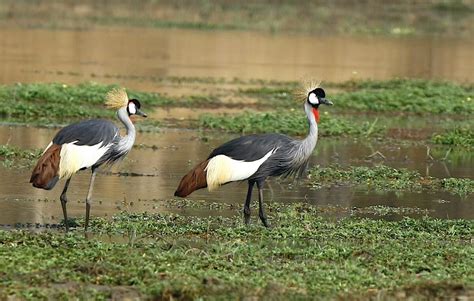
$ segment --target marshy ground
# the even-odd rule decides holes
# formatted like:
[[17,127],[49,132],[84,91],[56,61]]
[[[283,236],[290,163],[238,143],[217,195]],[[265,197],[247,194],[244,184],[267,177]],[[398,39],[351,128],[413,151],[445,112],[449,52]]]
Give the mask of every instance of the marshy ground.
[[[472,41],[465,37],[472,32],[472,6],[462,1],[433,1],[410,16],[388,18],[388,10],[379,10],[363,28],[349,5],[336,19],[331,8],[307,11],[335,21],[324,36],[315,36],[314,24],[290,22],[301,15],[298,4],[282,5],[279,19],[265,10],[269,4],[234,6],[223,0],[214,8],[188,3],[188,8],[170,3],[140,2],[150,14],[140,19],[128,10],[126,1],[112,8],[85,2],[81,7],[64,1],[49,11],[41,0],[34,10],[26,1],[6,1],[0,5],[1,44],[0,104],[0,298],[41,299],[196,299],[339,299],[474,298],[474,120],[474,87],[471,81]],[[224,141],[246,133],[278,132],[300,137],[306,133],[306,120],[293,93],[302,74],[314,74],[326,80],[322,84],[335,106],[321,109],[320,137],[307,177],[298,180],[274,178],[264,190],[272,229],[262,228],[254,212],[250,227],[243,226],[241,210],[246,190],[245,184],[230,184],[212,194],[202,189],[183,201],[171,197],[182,175]],[[134,149],[122,164],[98,176],[93,200],[91,232],[85,237],[82,226],[89,173],[83,171],[72,179],[68,207],[75,226],[69,234],[64,234],[58,189],[49,192],[33,189],[28,182],[31,167],[58,128],[75,120],[90,118],[114,118],[114,113],[103,108],[104,93],[118,85],[127,87],[131,97],[139,98],[150,117],[146,121],[136,120],[139,133]],[[431,21],[439,21],[435,32],[444,36],[426,36]],[[333,35],[352,33],[377,33],[373,36]],[[255,22],[250,12],[257,14],[262,22]],[[179,19],[167,20],[178,11]]]
[[[459,296],[472,297],[474,182],[472,175],[472,86],[421,80],[393,80],[389,81],[361,81],[327,84],[334,92],[331,98],[342,103],[322,115],[320,140],[308,177],[297,182],[287,179],[271,181],[267,191],[271,229],[262,228],[255,217],[250,227],[243,226],[241,212],[244,185],[228,185],[216,193],[198,192],[189,200],[170,199],[180,177],[215,146],[242,133],[278,131],[298,136],[305,133],[305,122],[299,103],[292,99],[296,82],[241,82],[226,90],[226,97],[198,93],[184,97],[131,90],[129,94],[142,100],[149,111],[171,110],[168,115],[137,123],[141,132],[134,150],[120,167],[105,171],[98,180],[93,209],[93,227],[86,240],[82,228],[85,191],[89,174],[83,173],[74,178],[69,207],[78,228],[65,235],[62,231],[60,206],[56,193],[35,190],[26,183],[31,166],[58,126],[86,116],[112,118],[114,114],[102,108],[102,99],[111,86],[87,83],[79,85],[47,84],[17,84],[0,87],[0,93],[8,105],[2,108],[5,122],[0,131],[2,165],[1,235],[3,296],[14,294],[25,298],[52,297],[107,298],[146,297],[171,299],[220,298],[326,298],[387,298]],[[191,78],[170,79],[184,89],[198,80]],[[207,79],[207,87],[220,86],[228,81]],[[450,104],[437,99],[444,94],[452,96]],[[172,110],[193,112],[183,119]],[[441,121],[435,126],[431,121],[434,116]],[[230,93],[233,103],[225,101]],[[399,95],[405,102],[395,102]],[[246,110],[233,110],[244,105]]]
[[[27,298],[43,297],[64,298],[75,296],[81,298],[102,298],[126,296],[189,300],[197,298],[226,300],[245,298],[272,299],[343,298],[364,299],[382,297],[431,297],[474,297],[469,288],[472,281],[473,252],[472,247],[473,223],[469,220],[444,220],[427,218],[392,221],[346,217],[338,219],[326,217],[327,210],[303,204],[268,206],[274,228],[265,229],[258,225],[244,226],[241,221],[239,210],[231,207],[202,202],[171,202],[163,202],[165,207],[174,207],[179,213],[119,213],[111,219],[94,218],[91,236],[87,240],[80,229],[66,235],[52,230],[37,232],[21,230],[0,232],[2,244],[2,279],[4,295],[17,294]],[[218,211],[224,208],[232,212],[227,218],[218,214],[194,215],[192,210]]]

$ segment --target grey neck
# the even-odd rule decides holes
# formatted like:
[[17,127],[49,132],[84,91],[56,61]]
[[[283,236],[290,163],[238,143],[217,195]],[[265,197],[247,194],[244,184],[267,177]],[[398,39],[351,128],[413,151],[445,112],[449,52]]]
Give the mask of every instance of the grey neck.
[[126,129],[127,133],[125,136],[121,137],[119,143],[119,147],[120,151],[126,152],[130,151],[133,146],[135,139],[136,135],[136,131],[134,126],[132,122],[129,117],[126,107],[122,108],[117,111],[117,116],[119,120],[123,123]]
[[305,102],[304,108],[306,113],[309,125],[309,132],[307,136],[302,140],[294,140],[296,147],[292,149],[291,157],[293,158],[292,162],[294,170],[299,170],[304,169],[315,147],[317,142],[318,132],[318,128],[317,123],[313,114],[311,105],[309,103]]
[[317,142],[318,136],[318,126],[314,115],[312,110],[312,106],[307,102],[305,102],[304,108],[306,113],[309,125],[309,132],[306,138],[302,140],[302,143],[307,151],[309,151],[309,155],[311,154],[315,147]]

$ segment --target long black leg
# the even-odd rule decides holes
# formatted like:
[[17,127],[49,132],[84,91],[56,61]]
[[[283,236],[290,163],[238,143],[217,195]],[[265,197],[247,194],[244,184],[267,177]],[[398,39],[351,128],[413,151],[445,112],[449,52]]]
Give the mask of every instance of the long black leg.
[[96,169],[92,169],[92,173],[91,177],[90,182],[88,193],[86,199],[86,214],[85,227],[85,231],[87,231],[89,223],[90,210],[91,204],[91,199],[93,188],[95,178],[96,174]]
[[70,231],[69,230],[69,225],[67,215],[66,205],[67,203],[67,197],[66,195],[71,178],[68,178],[66,181],[65,185],[61,194],[60,199],[62,207],[63,214],[66,232]]
[[250,221],[251,212],[250,209],[250,205],[252,194],[252,192],[255,182],[256,181],[250,180],[248,182],[248,190],[246,200],[245,202],[243,211],[244,215],[244,221],[246,225],[248,225]]
[[265,227],[269,227],[268,220],[267,222],[267,217],[264,210],[263,199],[263,188],[264,180],[259,180],[258,182],[257,180],[257,184],[259,195],[259,216],[262,222]]

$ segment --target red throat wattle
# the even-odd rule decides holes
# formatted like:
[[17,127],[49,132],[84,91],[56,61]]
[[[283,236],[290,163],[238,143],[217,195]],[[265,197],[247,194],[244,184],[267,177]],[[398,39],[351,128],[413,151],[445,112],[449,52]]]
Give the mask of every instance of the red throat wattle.
[[314,116],[317,123],[319,123],[320,117],[319,112],[317,108],[312,108],[312,111]]

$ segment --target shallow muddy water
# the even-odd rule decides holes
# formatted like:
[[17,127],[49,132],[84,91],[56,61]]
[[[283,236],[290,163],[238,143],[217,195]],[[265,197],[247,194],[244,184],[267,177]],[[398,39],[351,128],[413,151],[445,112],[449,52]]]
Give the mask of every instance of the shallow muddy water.
[[[214,147],[235,136],[224,134],[217,136],[190,130],[163,129],[160,133],[138,133],[137,144],[143,147],[133,149],[124,161],[111,170],[103,172],[97,177],[93,197],[92,215],[97,216],[109,216],[122,210],[155,212],[168,209],[158,206],[156,200],[171,199],[178,182],[185,173],[198,162],[206,157]],[[415,207],[428,210],[430,215],[443,218],[474,218],[474,200],[472,194],[465,199],[452,194],[426,191],[420,193],[404,192],[372,192],[364,188],[338,187],[311,189],[291,180],[271,180],[265,188],[266,202],[298,202],[302,201],[321,206],[363,207],[379,205],[395,207]],[[455,160],[429,162],[426,157],[426,148],[422,146],[397,146],[380,142],[368,144],[346,139],[330,139],[322,137],[318,143],[317,149],[312,158],[311,165],[326,166],[333,163],[357,165],[368,165],[379,162],[379,158],[368,158],[376,151],[383,153],[386,158],[383,163],[393,167],[414,169],[424,175],[439,177],[472,177],[473,155],[463,156]],[[63,183],[61,181],[51,192],[33,188],[28,182],[30,174],[30,169],[9,169],[0,164],[0,224],[31,223],[49,224],[59,222],[62,218],[61,206],[58,200]],[[25,148],[44,148],[58,129],[2,126],[0,130],[0,144],[8,143]],[[241,208],[246,192],[246,183],[232,183],[211,194],[204,189],[191,194],[190,199],[229,203]],[[73,177],[69,191],[69,199],[68,208],[71,216],[84,216],[84,201],[87,190],[90,172],[84,171]],[[217,214],[198,209],[195,214]]]
[[231,31],[208,31],[173,29],[127,28],[100,28],[82,31],[67,30],[23,29],[0,28],[0,83],[7,84],[18,82],[48,82],[55,81],[74,83],[91,80],[101,82],[118,83],[127,87],[151,91],[170,90],[158,80],[166,76],[283,80],[293,81],[309,76],[333,82],[364,78],[385,79],[396,77],[416,77],[471,82],[474,71],[474,65],[467,63],[474,61],[474,41],[461,38],[424,37],[400,38],[378,36],[368,37],[294,35]]

